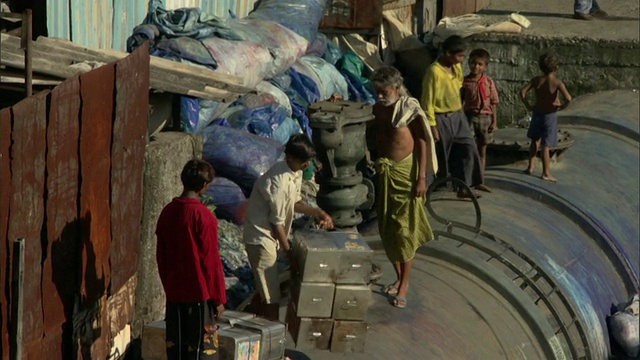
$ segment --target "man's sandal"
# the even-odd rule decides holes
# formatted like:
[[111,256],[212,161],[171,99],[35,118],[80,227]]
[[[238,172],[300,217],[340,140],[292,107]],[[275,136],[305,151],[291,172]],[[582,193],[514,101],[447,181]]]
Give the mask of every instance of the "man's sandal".
[[397,308],[404,309],[407,305],[407,299],[405,298],[395,296],[392,302],[392,305]]
[[398,292],[398,288],[393,284],[390,284],[383,287],[382,290],[383,293],[391,296],[395,296]]

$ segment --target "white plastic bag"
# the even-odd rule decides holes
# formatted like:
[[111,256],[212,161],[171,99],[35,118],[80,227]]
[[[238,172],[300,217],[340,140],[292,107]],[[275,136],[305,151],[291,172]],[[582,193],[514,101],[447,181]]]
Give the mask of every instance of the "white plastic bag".
[[609,331],[614,339],[628,356],[634,358],[640,354],[640,321],[639,312],[640,303],[638,293],[632,297],[632,299],[624,306],[619,306],[617,311],[609,320]]

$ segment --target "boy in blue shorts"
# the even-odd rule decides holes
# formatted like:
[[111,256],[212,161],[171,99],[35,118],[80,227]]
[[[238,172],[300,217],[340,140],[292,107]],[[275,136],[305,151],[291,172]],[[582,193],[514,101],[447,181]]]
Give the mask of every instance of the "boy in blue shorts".
[[[527,109],[532,112],[532,119],[527,134],[531,140],[528,169],[524,170],[526,174],[532,174],[535,165],[534,161],[538,150],[542,150],[543,169],[542,179],[553,182],[558,180],[550,174],[550,147],[557,146],[557,112],[567,107],[572,99],[563,82],[555,77],[559,67],[557,57],[549,52],[539,56],[539,67],[543,74],[535,77],[521,89],[521,98]],[[525,96],[532,88],[535,92],[536,100],[532,107]],[[564,97],[564,103],[560,102],[559,93]]]

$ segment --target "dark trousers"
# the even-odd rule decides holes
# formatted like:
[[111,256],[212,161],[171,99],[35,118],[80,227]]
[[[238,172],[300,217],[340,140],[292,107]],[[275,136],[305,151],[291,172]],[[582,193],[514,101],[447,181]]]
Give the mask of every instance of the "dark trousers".
[[167,356],[167,360],[215,360],[219,359],[218,350],[218,339],[217,326],[215,320],[216,309],[214,305],[207,302],[193,303],[175,303],[167,302],[166,307],[166,332],[165,336],[166,340]]
[[440,135],[440,140],[436,145],[439,167],[438,177],[445,177],[450,175],[461,180],[470,187],[476,186],[483,183],[483,175],[479,155],[475,141],[468,124],[467,118],[462,111],[442,114],[436,114],[436,126]]

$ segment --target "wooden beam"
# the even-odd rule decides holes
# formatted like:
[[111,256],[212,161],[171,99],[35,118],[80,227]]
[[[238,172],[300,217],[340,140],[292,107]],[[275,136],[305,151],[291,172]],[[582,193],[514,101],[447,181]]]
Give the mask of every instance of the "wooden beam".
[[[192,96],[196,96],[211,100],[226,102],[232,101],[245,94],[256,90],[236,84],[241,83],[241,79],[233,76],[152,56],[150,62],[150,80],[151,88],[166,92]],[[111,50],[101,50],[83,47],[65,40],[41,37],[33,44],[33,68],[36,72],[62,78],[69,78],[85,71],[69,65],[81,62],[90,61],[107,63],[119,60],[125,57],[128,53]],[[20,39],[6,34],[1,34],[1,40],[0,63],[19,69],[24,69],[24,55],[20,47]]]

